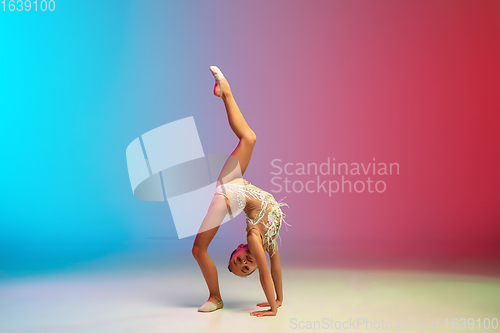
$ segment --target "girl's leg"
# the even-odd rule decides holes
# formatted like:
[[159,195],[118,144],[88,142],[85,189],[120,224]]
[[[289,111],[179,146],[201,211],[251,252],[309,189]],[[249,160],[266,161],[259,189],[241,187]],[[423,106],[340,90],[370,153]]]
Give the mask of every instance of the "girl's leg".
[[222,300],[219,288],[217,270],[215,265],[207,253],[208,247],[218,230],[222,221],[227,213],[227,210],[225,198],[219,195],[214,195],[207,214],[202,224],[194,242],[192,253],[199,266],[206,281],[209,291],[209,301],[216,304]]
[[216,266],[208,254],[207,250],[209,244],[217,232],[220,227],[217,227],[201,233],[197,235],[193,248],[192,253],[199,266],[201,270],[208,287],[209,291],[209,296],[208,300],[216,304],[222,300],[218,280],[218,275]]
[[[229,123],[231,128],[235,134],[240,140],[236,148],[232,153],[231,156],[236,157],[239,163],[242,176],[245,173],[251,158],[254,146],[256,142],[256,135],[246,122],[233,96],[228,82],[226,78],[222,78],[220,82],[223,91],[222,98],[225,105]],[[223,174],[224,175],[230,173],[229,166],[231,157],[229,158],[219,177],[219,182]],[[217,85],[214,91],[216,95],[220,94],[220,89]]]

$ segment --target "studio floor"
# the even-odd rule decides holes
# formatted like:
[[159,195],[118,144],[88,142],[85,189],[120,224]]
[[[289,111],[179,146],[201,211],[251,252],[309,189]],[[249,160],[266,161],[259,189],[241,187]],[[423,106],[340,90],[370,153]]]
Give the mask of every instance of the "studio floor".
[[411,269],[368,268],[362,263],[357,267],[312,268],[308,267],[283,267],[284,301],[276,317],[251,317],[249,312],[260,309],[255,305],[266,300],[257,274],[244,278],[238,278],[222,271],[218,272],[225,308],[212,313],[198,313],[197,309],[207,299],[207,292],[202,275],[195,263],[187,262],[183,264],[143,264],[134,269],[118,270],[97,268],[0,279],[0,332],[66,333],[129,332],[278,332],[317,331],[378,332],[382,329],[428,332],[443,332],[453,330],[456,320],[458,330],[470,332],[485,332],[485,325],[497,325],[500,314],[500,276],[493,274],[448,273],[437,270]]

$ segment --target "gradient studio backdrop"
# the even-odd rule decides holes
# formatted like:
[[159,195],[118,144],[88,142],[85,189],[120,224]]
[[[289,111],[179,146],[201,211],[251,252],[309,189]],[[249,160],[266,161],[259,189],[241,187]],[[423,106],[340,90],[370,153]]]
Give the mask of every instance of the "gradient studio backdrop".
[[[194,264],[190,251],[194,237],[178,240],[167,203],[138,201],[132,194],[124,150],[138,136],[161,125],[194,115],[205,153],[230,153],[238,143],[227,123],[222,101],[212,96],[213,79],[208,67],[217,64],[231,83],[237,102],[259,138],[246,178],[291,205],[283,209],[292,228],[282,230],[282,261],[300,264],[316,260],[332,263],[331,259],[352,256],[460,256],[491,257],[500,255],[500,206],[498,202],[499,172],[500,1],[234,1],[56,1],[56,12],[0,12],[0,92],[2,172],[0,198],[0,269],[3,276],[65,270],[113,256],[146,253],[146,258],[160,258],[166,266],[175,258]],[[388,185],[384,193],[296,193],[277,193],[271,182],[276,170],[270,163],[324,163],[328,158],[347,163],[399,163],[400,175],[377,177]],[[213,246],[226,254],[244,240],[244,217],[222,226]],[[292,181],[316,180],[314,175],[290,175]],[[327,256],[316,250],[325,245]],[[323,180],[339,179],[323,175]]]

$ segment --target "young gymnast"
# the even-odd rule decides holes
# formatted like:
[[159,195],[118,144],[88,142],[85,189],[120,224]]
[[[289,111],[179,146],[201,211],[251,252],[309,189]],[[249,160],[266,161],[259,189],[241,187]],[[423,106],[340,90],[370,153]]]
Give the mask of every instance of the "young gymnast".
[[[224,307],[219,288],[217,270],[207,251],[210,243],[217,232],[224,217],[228,214],[232,217],[244,211],[247,217],[246,222],[247,245],[241,244],[233,252],[230,257],[228,269],[237,276],[247,276],[258,269],[261,284],[268,302],[256,304],[261,307],[270,307],[270,309],[261,311],[251,312],[251,316],[275,316],[283,301],[282,279],[279,255],[276,239],[285,216],[280,209],[285,203],[277,202],[272,195],[254,186],[242,177],[249,164],[256,140],[256,135],[246,122],[237,105],[231,91],[229,84],[219,68],[211,65],[210,69],[216,80],[214,93],[217,97],[221,97],[225,105],[230,126],[240,141],[226,163],[217,181],[217,187],[212,201],[194,242],[192,252],[195,259],[199,265],[209,290],[209,299],[197,310],[201,312],[211,312]],[[271,264],[270,270],[264,252],[268,252]],[[234,168],[235,162],[239,167]]]

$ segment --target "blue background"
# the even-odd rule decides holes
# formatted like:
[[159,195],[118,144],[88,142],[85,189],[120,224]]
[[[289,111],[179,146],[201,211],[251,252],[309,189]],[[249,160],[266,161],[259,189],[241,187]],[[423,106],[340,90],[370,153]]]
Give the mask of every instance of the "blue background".
[[[151,237],[176,238],[175,229],[166,203],[141,202],[133,197],[128,176],[125,155],[126,146],[138,136],[160,125],[207,110],[206,101],[214,101],[210,91],[214,81],[208,70],[208,59],[196,59],[200,45],[195,45],[188,36],[194,32],[195,16],[186,21],[182,14],[190,5],[182,2],[156,3],[152,6],[124,1],[73,1],[57,3],[55,12],[2,12],[0,22],[2,52],[0,56],[0,108],[2,119],[0,123],[2,160],[1,167],[0,257],[2,274],[23,274],[63,268],[120,251],[142,249],[151,243]],[[200,129],[203,143],[211,138]]]

